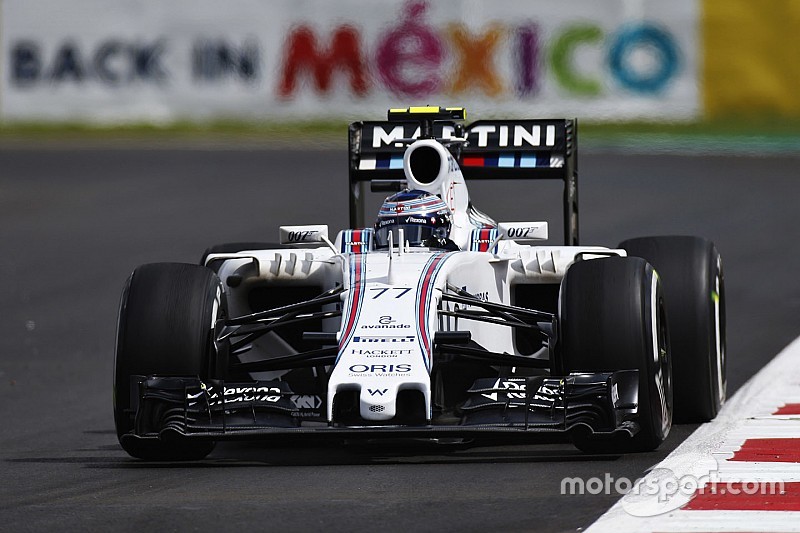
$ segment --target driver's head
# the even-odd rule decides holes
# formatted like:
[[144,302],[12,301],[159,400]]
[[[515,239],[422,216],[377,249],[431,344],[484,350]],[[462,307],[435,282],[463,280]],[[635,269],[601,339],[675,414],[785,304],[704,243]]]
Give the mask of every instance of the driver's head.
[[380,210],[375,224],[374,239],[377,248],[388,248],[390,232],[395,246],[399,243],[399,228],[404,230],[404,239],[412,246],[439,247],[446,242],[451,228],[451,213],[447,205],[440,197],[421,190],[404,190],[385,199]]

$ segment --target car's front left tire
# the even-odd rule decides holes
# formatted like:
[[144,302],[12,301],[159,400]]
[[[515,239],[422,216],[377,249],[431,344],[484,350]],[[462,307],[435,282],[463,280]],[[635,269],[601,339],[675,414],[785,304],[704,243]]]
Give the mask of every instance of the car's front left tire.
[[639,370],[637,422],[640,430],[631,439],[622,442],[594,440],[589,436],[578,434],[572,440],[579,449],[592,453],[649,451],[658,447],[668,435],[672,420],[672,389],[671,366],[664,302],[660,282],[651,265],[639,258],[613,257],[578,261],[568,268],[561,285],[559,307],[559,337],[557,355],[558,370],[565,375],[577,372],[612,372],[620,370]]

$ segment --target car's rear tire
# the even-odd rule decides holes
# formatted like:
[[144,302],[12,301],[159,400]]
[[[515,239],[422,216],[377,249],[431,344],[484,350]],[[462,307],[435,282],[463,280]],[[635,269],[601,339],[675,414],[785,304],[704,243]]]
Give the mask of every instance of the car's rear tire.
[[219,279],[211,270],[197,265],[174,263],[155,263],[139,266],[127,280],[120,305],[117,333],[114,384],[114,414],[117,433],[121,445],[131,456],[147,460],[184,460],[200,459],[211,453],[214,442],[163,442],[159,440],[142,440],[121,438],[134,430],[134,413],[132,402],[138,391],[130,376],[196,376],[202,379],[215,376],[224,362],[218,360],[213,337],[215,320],[225,312],[225,300]]
[[653,266],[660,276],[664,288],[673,357],[673,377],[675,385],[674,409],[676,422],[707,422],[715,417],[726,398],[725,315],[724,280],[720,256],[713,243],[700,237],[685,236],[640,237],[624,241],[619,246],[627,251],[628,255],[644,258]]
[[671,366],[664,303],[659,281],[651,266],[644,259],[615,257],[580,261],[570,266],[562,280],[559,301],[559,342],[557,365],[564,374],[575,372],[596,372],[639,369],[638,410],[637,421],[641,429],[632,439],[612,442],[597,440],[585,435],[573,435],[573,441],[580,450],[595,453],[637,451],[649,451],[658,447],[668,435],[671,426],[672,404]]

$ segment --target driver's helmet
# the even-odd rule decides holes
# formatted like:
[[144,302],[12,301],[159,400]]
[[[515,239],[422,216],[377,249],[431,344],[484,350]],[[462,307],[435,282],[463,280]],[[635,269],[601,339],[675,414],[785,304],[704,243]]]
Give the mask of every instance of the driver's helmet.
[[403,239],[413,246],[440,247],[446,242],[451,228],[451,212],[447,205],[440,197],[422,190],[404,190],[386,198],[381,207],[374,228],[374,240],[376,248],[387,248],[389,244],[389,236],[391,232],[394,245],[399,245],[399,228],[404,230]]

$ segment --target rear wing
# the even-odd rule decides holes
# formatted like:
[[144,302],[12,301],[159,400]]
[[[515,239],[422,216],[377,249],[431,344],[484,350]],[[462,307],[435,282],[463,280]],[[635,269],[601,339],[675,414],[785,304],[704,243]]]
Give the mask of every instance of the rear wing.
[[480,120],[467,125],[451,120],[414,120],[408,113],[388,121],[374,121],[354,122],[349,127],[350,226],[354,228],[365,227],[364,211],[365,185],[369,183],[372,191],[386,191],[399,190],[404,186],[403,155],[408,143],[421,136],[432,136],[450,149],[466,179],[556,179],[564,181],[563,208],[565,245],[578,245],[577,136],[577,121],[573,119],[499,120]]

